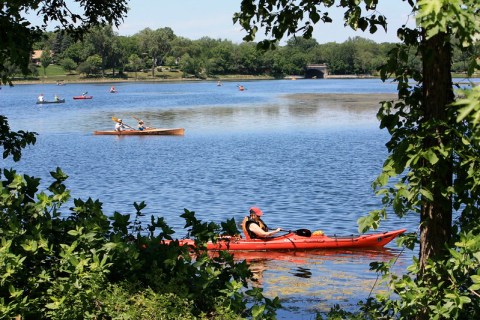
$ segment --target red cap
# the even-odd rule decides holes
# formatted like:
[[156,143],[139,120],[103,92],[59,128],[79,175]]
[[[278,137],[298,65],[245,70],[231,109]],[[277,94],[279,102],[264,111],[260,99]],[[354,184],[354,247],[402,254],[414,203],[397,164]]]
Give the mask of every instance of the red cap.
[[263,212],[257,207],[251,207],[250,209],[250,213],[253,213],[258,216],[262,216],[263,214]]

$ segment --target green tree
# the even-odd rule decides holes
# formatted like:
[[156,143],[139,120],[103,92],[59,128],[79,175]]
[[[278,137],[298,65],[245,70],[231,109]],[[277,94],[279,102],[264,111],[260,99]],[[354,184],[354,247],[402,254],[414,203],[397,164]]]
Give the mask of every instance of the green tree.
[[[127,0],[114,1],[109,3],[97,0],[89,0],[85,1],[75,0],[70,3],[62,1],[44,2],[36,0],[27,0],[25,1],[11,1],[6,5],[0,6],[0,19],[2,27],[0,29],[0,73],[2,83],[11,83],[11,79],[4,71],[4,62],[8,60],[13,64],[19,67],[24,74],[28,74],[28,67],[33,44],[41,39],[42,34],[46,29],[50,22],[55,21],[59,23],[59,27],[75,35],[79,35],[91,26],[111,24],[118,26],[128,10],[127,4]],[[29,16],[25,13],[36,14],[44,20],[42,26],[34,26],[27,18]]]
[[128,64],[129,68],[135,72],[135,79],[137,79],[137,72],[143,65],[143,61],[138,55],[134,54],[130,55]]
[[40,62],[43,69],[43,73],[45,77],[46,75],[46,69],[52,62],[52,56],[50,51],[48,50],[43,50],[43,51],[40,58]]
[[196,77],[201,77],[202,70],[204,69],[204,64],[201,60],[197,58],[193,58],[188,54],[184,54],[180,59],[179,65],[180,69],[183,73],[183,77],[188,77],[189,75],[193,75]]
[[67,72],[70,73],[75,70],[76,70],[77,66],[77,64],[70,58],[65,58],[59,61],[59,65]]
[[112,26],[106,26],[93,28],[86,34],[84,42],[84,46],[92,48],[89,53],[91,55],[97,54],[101,59],[101,71],[103,78],[105,75],[105,71],[107,62],[109,58],[113,55],[114,51],[114,39],[115,35],[113,31]]
[[[412,10],[415,15],[418,28],[401,27],[397,32],[402,43],[389,52],[389,59],[381,71],[382,79],[391,77],[398,82],[398,101],[384,102],[378,114],[382,127],[390,131],[391,139],[387,144],[389,154],[379,178],[374,182],[375,190],[384,197],[385,208],[370,213],[368,217],[359,220],[359,229],[363,231],[377,227],[381,219],[387,218],[388,207],[401,216],[412,213],[419,213],[419,260],[412,268],[415,282],[408,277],[393,282],[392,286],[400,297],[396,302],[384,302],[388,306],[380,316],[423,319],[438,318],[477,318],[480,314],[478,269],[480,245],[478,220],[480,216],[480,194],[479,189],[480,148],[476,129],[479,119],[471,116],[478,104],[467,91],[462,113],[454,106],[455,99],[451,74],[452,66],[452,47],[458,45],[466,49],[474,45],[480,33],[478,18],[480,3],[475,0],[409,0]],[[376,12],[377,1],[334,1],[310,0],[299,2],[272,0],[244,0],[234,19],[246,30],[245,40],[253,40],[260,25],[270,37],[259,44],[263,48],[275,47],[278,40],[301,31],[306,38],[311,38],[314,25],[320,21],[332,22],[327,10],[334,5],[344,9],[345,26],[375,33],[379,27],[386,29],[387,23],[386,17]],[[412,67],[411,55],[420,57],[421,70]],[[461,217],[453,229],[453,210]],[[472,58],[470,71],[480,68],[477,61]],[[398,179],[396,184],[388,184],[393,179]]]
[[151,59],[152,73],[152,78],[156,77],[155,76],[155,70],[157,66],[162,64],[164,59],[167,57],[171,50],[171,43],[175,38],[174,31],[170,28],[162,28],[155,30],[151,30],[150,28],[146,28],[137,34],[142,52],[146,54]]
[[102,58],[98,55],[93,55],[89,57],[88,57],[85,62],[80,63],[80,64],[77,69],[77,72],[85,74],[88,78],[88,76],[98,74],[102,69]]

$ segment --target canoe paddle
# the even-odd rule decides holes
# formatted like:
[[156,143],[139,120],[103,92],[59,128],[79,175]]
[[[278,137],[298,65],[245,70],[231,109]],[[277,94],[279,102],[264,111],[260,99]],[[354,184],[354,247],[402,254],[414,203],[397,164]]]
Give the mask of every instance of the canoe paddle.
[[[129,128],[133,130],[137,130],[136,129],[128,125],[122,121],[123,125],[124,125]],[[112,117],[112,119],[113,121],[118,123],[120,122],[118,118],[114,117]]]

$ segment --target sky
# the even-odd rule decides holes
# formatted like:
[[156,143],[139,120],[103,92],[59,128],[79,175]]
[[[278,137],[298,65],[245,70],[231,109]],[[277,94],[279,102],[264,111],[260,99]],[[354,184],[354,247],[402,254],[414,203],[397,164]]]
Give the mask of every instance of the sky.
[[[127,16],[117,30],[118,34],[124,36],[130,36],[146,28],[154,29],[169,27],[174,31],[175,35],[194,40],[204,37],[209,37],[215,39],[229,40],[235,43],[241,43],[246,33],[239,25],[233,23],[233,15],[240,10],[241,0],[178,0],[174,1],[164,0],[132,0],[128,2],[129,9]],[[380,28],[375,34],[359,31],[354,31],[343,25],[343,10],[335,7],[326,9],[334,22],[327,24],[320,22],[315,25],[313,36],[320,44],[330,42],[342,43],[352,37],[358,36],[379,42],[398,42],[395,31],[401,26],[406,24],[410,27],[414,27],[415,21],[408,4],[403,0],[380,0],[376,10],[387,17],[388,25],[387,32]],[[27,19],[34,24],[40,24],[42,20],[29,13]],[[263,32],[258,31],[255,40],[257,42],[265,39]],[[72,4],[73,0],[65,0],[69,6],[79,8]],[[51,24],[47,30],[53,31],[55,26]],[[282,45],[289,39],[283,39]]]
[[[159,0],[129,0],[130,9],[124,21],[117,31],[121,35],[132,35],[145,28],[156,29],[166,27],[170,27],[176,35],[195,40],[205,36],[215,39],[226,39],[238,44],[246,34],[238,24],[234,25],[232,20],[234,13],[240,10],[241,0],[179,0],[175,1]],[[359,36],[379,42],[398,42],[395,31],[402,25],[407,23],[410,27],[414,26],[414,17],[410,16],[410,10],[408,4],[400,0],[382,0],[376,10],[386,16],[389,24],[387,33],[381,29],[372,35],[368,32],[354,31],[343,26],[343,12],[337,8],[327,9],[334,22],[329,24],[317,23],[313,37],[320,43],[334,42],[341,43],[351,37]],[[255,42],[265,39],[259,30]]]

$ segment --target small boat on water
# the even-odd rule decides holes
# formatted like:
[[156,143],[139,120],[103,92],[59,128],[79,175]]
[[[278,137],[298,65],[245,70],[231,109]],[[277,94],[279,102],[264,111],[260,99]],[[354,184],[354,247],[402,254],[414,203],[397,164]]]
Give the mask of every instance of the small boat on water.
[[76,100],[92,99],[94,97],[92,96],[74,96],[73,99]]
[[119,131],[113,130],[99,131],[95,131],[94,134],[97,135],[184,135],[185,128],[152,128],[152,129],[138,130],[125,130]]
[[36,104],[48,104],[61,103],[65,103],[65,99],[60,99],[56,100],[50,101],[45,100],[41,101],[37,101]]
[[[285,250],[303,250],[326,249],[343,249],[366,248],[381,248],[390,242],[399,235],[407,231],[403,229],[372,234],[341,236],[327,236],[322,233],[317,234],[313,233],[306,229],[301,229],[296,231],[290,231],[287,235],[262,239],[247,239],[240,237],[229,237],[220,239],[215,243],[211,242],[207,243],[207,250],[218,251],[222,250],[235,251],[262,251]],[[183,239],[178,241],[180,245],[194,246],[194,240],[190,239]]]

